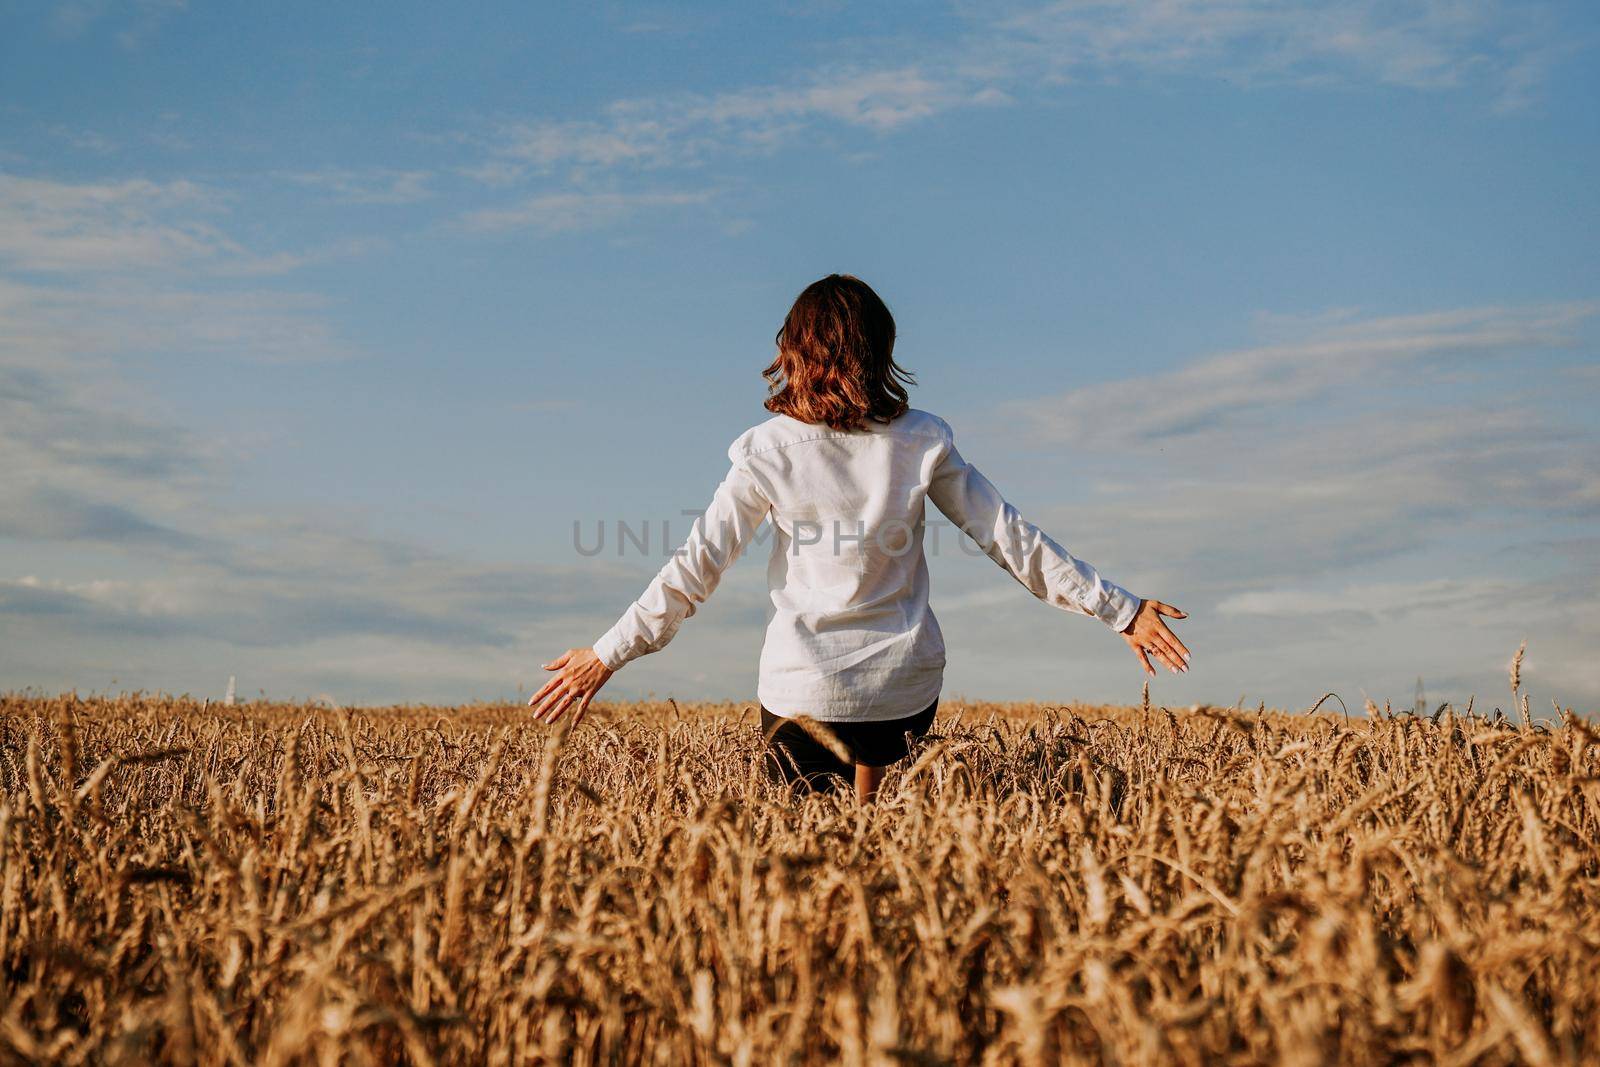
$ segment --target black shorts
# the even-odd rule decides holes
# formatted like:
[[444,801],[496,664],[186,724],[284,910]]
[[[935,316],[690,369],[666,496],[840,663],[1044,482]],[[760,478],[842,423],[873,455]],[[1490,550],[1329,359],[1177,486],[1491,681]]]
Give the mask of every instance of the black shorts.
[[798,784],[811,789],[826,789],[832,787],[831,775],[853,781],[853,763],[879,767],[895,763],[909,754],[911,741],[925,736],[933,723],[938,700],[921,712],[901,719],[870,722],[833,722],[820,724],[832,732],[850,753],[852,758],[848,764],[793,720],[775,715],[761,707],[762,729],[766,744],[765,763],[770,776],[786,784]]

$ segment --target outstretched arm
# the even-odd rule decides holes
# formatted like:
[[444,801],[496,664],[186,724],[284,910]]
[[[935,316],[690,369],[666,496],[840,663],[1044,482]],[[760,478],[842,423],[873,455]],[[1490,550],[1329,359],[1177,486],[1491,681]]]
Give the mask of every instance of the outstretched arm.
[[984,552],[1038,598],[1064,610],[1095,616],[1124,636],[1148,673],[1154,673],[1146,654],[1151,653],[1176,673],[1187,669],[1189,653],[1159,616],[1185,617],[1183,612],[1155,601],[1144,601],[1102,577],[1086,562],[1078,559],[1019,513],[987,478],[963,458],[950,440],[931,480],[929,495],[939,509],[982,548]]
[[544,667],[556,674],[530,699],[537,720],[555,722],[573,705],[580,720],[592,700],[613,673],[635,658],[661,649],[672,639],[681,624],[713,593],[724,571],[736,560],[771,506],[745,465],[736,461],[703,516],[697,519],[685,543],[661,569],[640,597],[590,649],[572,649]]

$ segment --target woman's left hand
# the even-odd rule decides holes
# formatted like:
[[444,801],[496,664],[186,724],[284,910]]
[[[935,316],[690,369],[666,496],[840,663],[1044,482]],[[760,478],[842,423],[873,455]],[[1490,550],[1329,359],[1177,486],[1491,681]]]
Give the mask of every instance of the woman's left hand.
[[545,670],[557,673],[529,699],[528,705],[535,708],[533,719],[547,723],[556,723],[569,707],[576,706],[572,726],[580,723],[594,697],[614,673],[603,664],[591,648],[571,649],[550,663],[543,665]]

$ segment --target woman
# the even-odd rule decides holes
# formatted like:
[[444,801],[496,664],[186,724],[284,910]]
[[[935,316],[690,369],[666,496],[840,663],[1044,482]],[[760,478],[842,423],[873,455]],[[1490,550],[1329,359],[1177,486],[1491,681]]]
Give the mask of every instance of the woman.
[[[860,800],[871,800],[888,766],[907,755],[909,739],[924,736],[933,721],[946,655],[938,624],[928,605],[928,574],[922,545],[925,502],[929,500],[1035,596],[1065,610],[1094,616],[1121,633],[1151,675],[1150,655],[1176,673],[1187,669],[1190,653],[1162,619],[1186,614],[1157,601],[1140,599],[1104,579],[1019,515],[988,480],[960,456],[946,422],[907,405],[912,376],[892,360],[896,326],[888,309],[868,285],[852,276],[831,275],[811,285],[798,297],[777,335],[778,355],[763,373],[771,388],[765,406],[775,416],[741,435],[728,450],[732,467],[682,549],[664,566],[643,594],[591,648],[572,649],[544,667],[555,674],[529,701],[538,720],[555,723],[569,707],[580,720],[598,691],[626,662],[663,648],[713,589],[765,518],[774,524],[768,575],[772,612],[760,661],[758,693],[771,773],[803,788],[829,787],[839,777],[853,777]],[[817,731],[797,716],[826,724]]]

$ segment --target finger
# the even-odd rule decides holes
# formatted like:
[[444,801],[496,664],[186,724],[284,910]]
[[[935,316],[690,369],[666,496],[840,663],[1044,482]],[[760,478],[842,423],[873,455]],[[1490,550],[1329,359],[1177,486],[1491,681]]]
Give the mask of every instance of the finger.
[[537,719],[544,719],[554,705],[559,701],[566,691],[565,678],[555,680],[559,683],[551,688],[550,692],[542,699],[533,716]]
[[573,650],[568,650],[549,663],[543,665],[545,670],[557,670],[566,664],[573,654]]
[[1157,634],[1153,643],[1158,647],[1176,663],[1180,670],[1187,670],[1188,657],[1178,646],[1174,638],[1169,634]]
[[536,721],[542,720],[543,715],[550,701],[549,694],[546,694],[534,707],[532,714],[532,718]]
[[1150,641],[1150,654],[1166,665],[1166,669],[1174,673],[1181,673],[1184,668],[1184,662],[1170,648],[1159,641]]
[[1136,656],[1140,661],[1142,665],[1144,673],[1151,676],[1155,675],[1155,671],[1151,665],[1145,651],[1142,647],[1135,647],[1134,649]]
[[575,727],[581,723],[586,715],[587,711],[595,696],[595,692],[591,692],[584,696],[574,713],[573,726]]
[[549,724],[553,724],[557,722],[574,701],[576,694],[565,690],[560,699],[553,704],[544,721]]
[[1173,673],[1182,673],[1184,669],[1180,661],[1162,645],[1154,645],[1151,650],[1157,659]]
[[1190,651],[1183,643],[1174,632],[1163,623],[1160,627],[1159,636],[1165,642],[1186,662],[1192,657]]
[[562,683],[563,678],[559,675],[548,680],[528,701],[529,706],[535,706],[539,703],[556,687]]
[[1187,613],[1182,611],[1171,605],[1160,602],[1154,602],[1154,608],[1158,614],[1176,618],[1187,618]]

